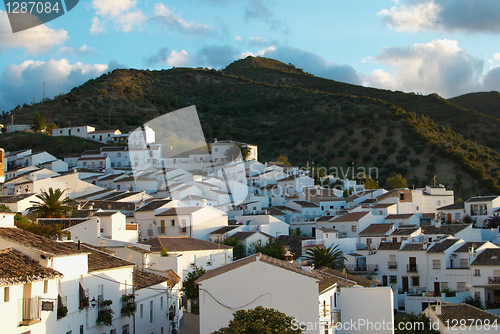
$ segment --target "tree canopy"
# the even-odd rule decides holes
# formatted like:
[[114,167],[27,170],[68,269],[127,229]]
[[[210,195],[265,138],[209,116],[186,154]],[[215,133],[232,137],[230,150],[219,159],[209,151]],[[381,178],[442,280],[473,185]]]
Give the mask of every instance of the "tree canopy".
[[250,250],[251,254],[259,253],[276,258],[277,259],[284,260],[284,244],[276,242],[274,238],[269,238],[265,244],[260,240],[252,244]]
[[33,119],[32,126],[33,130],[37,132],[43,131],[46,127],[46,117],[43,115],[37,110]]
[[58,189],[54,191],[52,187],[47,191],[41,191],[41,193],[36,195],[40,202],[36,201],[30,201],[34,204],[29,208],[27,212],[35,214],[39,218],[66,218],[72,210],[76,209],[68,205],[75,201],[67,197],[61,200],[61,198],[65,192]]
[[338,249],[338,245],[332,245],[327,248],[315,246],[314,248],[306,250],[305,255],[305,259],[313,261],[315,267],[318,268],[325,266],[333,269],[340,270],[344,268],[343,260],[345,260],[342,251]]
[[264,308],[259,306],[254,309],[246,310],[239,310],[235,312],[233,320],[230,321],[227,327],[221,328],[217,331],[211,334],[235,334],[239,333],[264,334],[280,333],[287,334],[298,334],[303,333],[303,331],[293,317],[287,315],[274,309]]
[[183,282],[183,286],[185,289],[185,295],[187,299],[197,299],[199,295],[199,288],[195,282],[195,281],[206,273],[206,270],[202,267],[197,267],[195,266],[192,271],[187,274],[185,279]]
[[406,179],[401,176],[403,175],[400,174],[398,174],[394,177],[388,178],[386,182],[386,187],[387,185],[388,190],[391,190],[399,188],[408,188],[408,184]]
[[219,239],[214,242],[218,243],[233,247],[233,260],[241,259],[242,258],[246,256],[246,250],[244,245],[240,243],[237,237],[233,235],[225,238],[221,240]]

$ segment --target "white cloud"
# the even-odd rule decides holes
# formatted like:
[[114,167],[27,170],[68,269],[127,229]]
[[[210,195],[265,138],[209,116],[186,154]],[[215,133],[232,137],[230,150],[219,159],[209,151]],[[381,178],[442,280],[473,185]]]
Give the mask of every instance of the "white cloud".
[[240,42],[244,41],[243,40],[242,37],[241,37],[237,35],[235,37],[235,41]]
[[6,12],[0,10],[0,30],[2,34],[0,38],[0,52],[6,48],[25,48],[29,54],[37,54],[48,51],[53,47],[61,44],[68,39],[68,33],[64,29],[54,30],[44,25],[40,25],[27,30],[13,34],[11,28]]
[[500,20],[497,19],[500,15],[500,2],[496,0],[408,0],[407,3],[396,6],[389,9],[383,9],[378,14],[383,16],[383,22],[392,28],[398,31],[403,31],[407,30],[415,32],[422,30],[435,30],[437,29],[449,31],[461,30],[469,32],[478,33],[488,32],[498,34],[500,33]]
[[500,53],[495,53],[494,55],[494,59],[498,61],[500,61]]
[[426,44],[415,44],[411,47],[386,47],[381,49],[380,54],[372,59],[389,66],[394,70],[389,72],[381,70],[374,71],[365,80],[368,86],[390,89],[429,93],[436,93],[445,97],[450,97],[481,89],[480,82],[484,65],[483,61],[471,55],[465,50],[459,48],[456,40],[435,40]]
[[191,64],[194,58],[194,56],[187,53],[187,51],[183,50],[182,50],[178,52],[174,50],[168,56],[164,61],[167,64],[171,66],[187,66]]
[[165,5],[161,3],[157,3],[155,6],[155,16],[151,20],[160,26],[170,31],[176,31],[185,36],[203,37],[214,32],[211,26],[200,23],[194,22],[189,22],[177,15]]
[[94,55],[98,53],[93,48],[89,47],[86,44],[79,48],[65,47],[60,47],[57,53],[66,56],[70,55],[77,56]]
[[92,25],[90,29],[90,33],[93,34],[105,33],[106,31],[104,24],[98,17],[93,17],[92,21]]
[[109,16],[114,18],[136,7],[137,1],[135,0],[92,0],[92,7],[96,9],[96,13],[101,16]]
[[400,31],[409,30],[413,32],[417,32],[423,29],[430,29],[434,27],[440,10],[440,7],[431,1],[429,2],[421,3],[413,5],[403,5],[400,7],[393,7],[389,10],[385,9],[381,10],[376,14],[384,16],[385,23],[395,30]]
[[31,60],[27,60],[19,65],[12,64],[6,67],[0,78],[0,110],[10,110],[18,104],[29,103],[35,96],[37,101],[41,100],[42,96],[42,83],[46,82],[46,97],[51,98],[60,93],[66,93],[74,87],[82,84],[88,80],[96,77],[107,71],[109,65],[97,64],[85,64],[77,62],[71,65],[67,59],[53,60],[46,62]]
[[121,29],[125,32],[131,32],[135,26],[141,26],[146,21],[146,17],[142,11],[138,10],[131,11],[135,8],[138,0],[92,0],[92,6],[96,11],[96,15],[100,16],[100,18],[96,16],[92,19],[92,25],[90,29],[90,33],[95,34],[103,33],[106,31],[105,24],[108,21],[113,21],[117,29]]

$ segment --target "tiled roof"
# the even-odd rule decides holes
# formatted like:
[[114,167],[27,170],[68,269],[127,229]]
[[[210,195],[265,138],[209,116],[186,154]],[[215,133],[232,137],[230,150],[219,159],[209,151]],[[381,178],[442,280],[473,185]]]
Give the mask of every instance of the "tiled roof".
[[403,225],[402,225],[391,233],[391,236],[404,235],[409,235],[413,233],[419,229],[421,227],[406,227]]
[[458,242],[458,239],[445,239],[440,242],[435,244],[426,251],[429,253],[442,253],[446,250],[452,246],[457,242]]
[[437,208],[438,211],[447,210],[451,210],[464,209],[465,205],[464,204],[466,203],[462,202],[457,202],[459,203],[456,203],[444,206]]
[[0,286],[15,285],[29,283],[51,279],[61,278],[64,276],[59,272],[41,265],[28,256],[18,251],[11,248],[0,250]]
[[140,243],[150,245],[152,252],[159,252],[162,248],[166,248],[168,252],[181,252],[186,251],[207,250],[228,249],[232,249],[233,247],[225,245],[207,241],[197,239],[188,237],[157,237],[150,239],[141,241]]
[[120,179],[114,180],[113,183],[123,182],[127,182],[144,181],[158,181],[155,179],[142,176],[132,177],[134,176],[129,176]]
[[94,215],[100,217],[104,217],[111,216],[119,212],[120,211],[98,211],[100,212],[95,212]]
[[318,230],[320,230],[326,233],[334,232],[338,232],[338,230],[331,228],[323,227],[325,228],[318,228]]
[[84,209],[89,209],[92,205],[93,209],[96,209],[108,210],[129,211],[134,211],[135,207],[135,204],[130,202],[119,202],[103,200],[91,200],[81,207]]
[[134,211],[137,212],[154,211],[154,210],[159,208],[164,205],[169,203],[173,200],[169,199],[161,199],[157,200],[154,200],[141,207]]
[[135,191],[137,192],[129,192],[115,196],[116,197],[112,197],[109,199],[113,201],[117,201],[130,197],[142,193],[139,191]]
[[276,208],[282,211],[300,212],[300,211],[295,209],[284,206],[273,206]]
[[319,279],[318,285],[319,293],[321,293],[329,288],[333,285],[336,284],[340,286],[341,287],[353,287],[357,284],[355,282],[333,275],[331,275],[327,273],[320,270],[314,270],[314,274],[315,273],[320,276],[320,281]]
[[372,287],[372,281],[368,279],[363,278],[359,276],[349,274],[344,272],[329,268],[325,267],[323,267],[316,270],[315,271],[315,272],[320,271],[327,274],[346,280],[352,281],[359,285],[363,286],[364,287]]
[[485,241],[480,241],[478,242],[467,242],[454,251],[456,253],[461,253],[463,252],[468,253],[471,247],[474,247],[474,249],[477,249],[486,243]]
[[156,216],[172,216],[185,215],[189,215],[203,208],[199,207],[174,207],[176,208],[171,208],[160,213],[155,215]]
[[285,213],[278,209],[274,207],[262,207],[262,210],[267,211],[267,214],[274,216],[281,216],[286,215]]
[[423,213],[423,219],[434,219],[436,215],[435,213]]
[[87,198],[103,194],[110,192],[117,192],[114,190],[109,189],[105,189],[96,192],[87,194],[73,199],[78,201],[82,200],[86,200]]
[[125,191],[114,191],[105,196],[99,198],[99,200],[108,200],[119,195],[129,192],[124,190]]
[[127,151],[128,149],[128,147],[126,146],[112,146],[110,147],[103,147],[101,148],[101,152],[118,152]]
[[359,236],[385,236],[390,231],[394,224],[390,223],[375,223],[377,224],[372,224],[370,225],[365,229],[359,233]]
[[385,220],[396,219],[407,219],[413,216],[415,214],[391,214],[386,217]]
[[380,203],[382,204],[377,204],[372,207],[375,209],[387,208],[391,206],[396,205],[395,203]]
[[25,199],[35,195],[33,194],[19,194],[21,195],[16,195],[0,196],[0,203],[4,204],[5,203],[16,203],[24,199]]
[[[466,326],[473,326],[481,324],[483,325],[487,323],[492,324],[496,324],[500,323],[500,316],[494,314],[465,303],[456,304],[450,303],[443,303],[441,306],[441,314],[437,315],[444,325],[449,324],[451,329],[457,329],[462,324]],[[435,305],[430,306],[435,313],[436,310],[436,304]],[[475,329],[479,327],[471,327]],[[453,325],[457,324],[456,327]]]
[[306,176],[301,174],[302,175],[292,175],[279,180],[277,182],[289,181],[294,180],[302,176]]
[[296,203],[302,207],[318,207],[320,206],[316,203],[313,203],[313,202],[298,200],[300,201],[294,201],[292,202]]
[[472,265],[498,266],[500,266],[500,248],[489,248],[485,249],[479,253],[471,264]]
[[58,242],[26,231],[19,228],[9,227],[0,227],[0,238],[35,249],[58,256],[73,255],[84,253],[85,251],[76,249],[72,247],[65,242]]
[[223,234],[229,232],[234,229],[239,227],[237,226],[232,225],[230,226],[225,226],[215,230],[215,231],[210,232],[210,234]]
[[37,219],[37,223],[41,225],[59,225],[61,229],[66,229],[73,226],[80,224],[89,220],[88,216],[82,218],[39,218]]
[[379,251],[384,250],[399,250],[401,246],[402,243],[400,242],[381,242],[377,250]]
[[446,225],[441,225],[441,227],[431,226],[426,226],[422,227],[422,233],[428,235],[435,235],[439,234],[448,235],[453,235],[457,233],[470,226],[472,225],[470,224],[444,224]]
[[328,221],[334,217],[332,216],[324,215],[326,216],[322,216],[319,218],[315,220],[317,221]]
[[422,243],[408,243],[404,245],[402,249],[401,247],[401,251],[426,251],[426,249],[424,249],[424,244]]
[[133,282],[135,290],[137,290],[141,289],[165,282],[168,282],[169,279],[166,277],[147,272],[135,268],[133,272]]
[[475,202],[482,202],[491,201],[496,199],[500,196],[480,196],[476,197],[473,197],[465,201],[470,203]]
[[108,175],[99,179],[98,181],[106,181],[113,180],[119,177],[121,177],[124,175],[122,174],[110,174],[112,175]]
[[320,275],[302,270],[302,268],[296,264],[281,260],[265,255],[261,253],[258,253],[230,263],[220,267],[207,271],[203,276],[199,278],[196,282],[198,284],[203,281],[236,269],[257,261],[263,262],[283,269],[310,277],[318,279]]
[[[127,261],[115,256],[110,254],[104,250],[101,250],[97,247],[92,246],[87,244],[81,243],[80,248],[81,251],[89,253],[88,258],[88,268],[89,272],[96,271],[133,266],[134,266],[134,263]],[[69,246],[78,251],[78,243],[74,242],[66,242]]]
[[332,220],[330,221],[333,222],[351,222],[358,221],[369,213],[368,211],[361,211],[359,212],[355,212],[347,213],[339,217]]

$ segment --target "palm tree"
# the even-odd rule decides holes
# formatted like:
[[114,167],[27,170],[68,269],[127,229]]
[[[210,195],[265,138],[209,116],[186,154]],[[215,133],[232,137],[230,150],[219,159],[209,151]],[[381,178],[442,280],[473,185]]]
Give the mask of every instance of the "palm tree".
[[329,248],[317,246],[305,252],[307,260],[312,260],[316,269],[324,266],[334,269],[341,270],[344,268],[343,260],[347,259],[342,255],[342,251],[338,248],[338,244],[334,247],[333,243]]
[[76,209],[68,205],[74,202],[74,200],[67,198],[61,200],[62,195],[64,194],[64,190],[56,189],[55,191],[51,188],[49,188],[48,192],[44,191],[40,191],[42,193],[35,196],[41,201],[31,201],[31,203],[34,203],[28,210],[29,213],[33,213],[39,218],[65,218],[69,212],[74,211],[72,210]]

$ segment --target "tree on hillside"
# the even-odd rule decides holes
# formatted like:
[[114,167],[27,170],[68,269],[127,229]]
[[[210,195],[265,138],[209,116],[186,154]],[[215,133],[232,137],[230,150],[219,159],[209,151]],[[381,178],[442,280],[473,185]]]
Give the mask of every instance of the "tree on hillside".
[[237,237],[233,235],[234,236],[229,236],[221,240],[219,239],[215,241],[217,243],[233,247],[233,260],[237,260],[242,258],[246,256],[246,252],[245,247],[244,245],[240,243]]
[[40,114],[38,110],[37,110],[33,119],[32,123],[32,127],[35,132],[39,132],[44,130],[46,127],[46,118],[44,115]]
[[249,147],[241,145],[242,144],[234,144],[236,145],[231,145],[229,149],[227,149],[225,153],[225,157],[226,161],[233,161],[237,159],[237,158],[241,156],[241,160],[246,161],[251,153],[251,149]]
[[406,179],[401,176],[403,175],[400,174],[398,174],[394,177],[388,178],[386,182],[386,187],[387,185],[388,190],[391,190],[399,188],[408,188],[408,184]]
[[61,200],[62,195],[63,197],[64,192],[59,189],[54,190],[50,187],[48,191],[41,191],[41,193],[36,195],[39,201],[30,201],[34,204],[29,208],[28,207],[28,212],[34,214],[39,218],[64,218],[68,217],[70,212],[76,209],[68,205],[74,202],[74,200],[67,198]]
[[306,328],[300,328],[299,323],[292,317],[273,309],[264,308],[259,306],[254,309],[246,310],[239,310],[234,313],[234,318],[229,323],[227,327],[220,328],[219,330],[212,333],[213,334],[226,334],[249,333],[269,334],[272,333],[295,334],[303,333]]
[[332,245],[327,248],[315,246],[314,248],[306,250],[305,255],[306,260],[310,260],[313,261],[315,268],[326,267],[338,270],[342,270],[344,267],[343,261],[346,259],[343,255],[342,250],[338,249],[338,245]]
[[257,253],[261,253],[265,255],[273,257],[277,259],[284,260],[284,244],[276,242],[274,238],[269,238],[267,242],[264,245],[261,240],[253,243],[250,248],[250,253],[254,254]]
[[185,289],[185,295],[187,299],[197,299],[199,296],[199,288],[195,281],[206,273],[206,271],[203,267],[199,267],[195,266],[192,271],[187,274],[185,279],[183,282],[183,286]]
[[275,160],[278,162],[280,162],[287,166],[291,166],[291,164],[288,159],[289,158],[283,155],[279,155],[277,159]]

